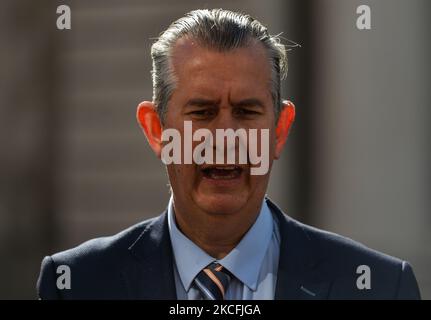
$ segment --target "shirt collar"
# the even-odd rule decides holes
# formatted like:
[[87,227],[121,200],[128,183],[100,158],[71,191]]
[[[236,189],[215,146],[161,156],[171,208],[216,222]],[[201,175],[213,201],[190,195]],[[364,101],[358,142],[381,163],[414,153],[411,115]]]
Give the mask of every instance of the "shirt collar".
[[273,228],[273,218],[265,200],[263,201],[259,215],[255,222],[238,244],[229,254],[219,261],[209,255],[184,235],[178,228],[175,221],[175,216],[173,206],[173,198],[171,197],[168,208],[168,223],[170,236],[177,269],[184,288],[188,292],[193,280],[200,271],[209,264],[216,261],[227,269],[238,279],[252,290],[255,291],[257,287],[260,269],[272,236]]

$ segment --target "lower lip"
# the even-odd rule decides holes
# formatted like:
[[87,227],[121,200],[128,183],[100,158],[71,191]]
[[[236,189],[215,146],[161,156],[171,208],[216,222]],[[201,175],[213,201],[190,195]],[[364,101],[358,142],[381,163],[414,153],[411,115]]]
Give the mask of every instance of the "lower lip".
[[202,180],[206,183],[208,183],[214,186],[219,187],[225,187],[223,188],[229,187],[233,187],[237,186],[241,183],[243,175],[244,175],[244,171],[242,171],[240,175],[238,177],[230,179],[213,179],[208,177],[204,175],[202,176]]

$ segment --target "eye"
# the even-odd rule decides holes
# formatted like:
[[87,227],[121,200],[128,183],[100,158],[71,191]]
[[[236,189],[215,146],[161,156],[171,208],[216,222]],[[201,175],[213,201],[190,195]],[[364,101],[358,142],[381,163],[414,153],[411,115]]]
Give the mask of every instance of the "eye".
[[193,117],[200,118],[206,118],[214,116],[216,113],[217,112],[213,109],[198,109],[200,110],[196,110],[188,112],[187,115],[189,115]]
[[246,108],[239,108],[235,110],[234,113],[239,116],[255,116],[260,114],[261,113],[254,110]]

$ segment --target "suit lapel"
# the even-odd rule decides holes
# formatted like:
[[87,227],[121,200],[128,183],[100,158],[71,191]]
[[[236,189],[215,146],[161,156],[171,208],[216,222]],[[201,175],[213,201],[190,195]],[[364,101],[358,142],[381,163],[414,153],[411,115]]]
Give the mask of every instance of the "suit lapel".
[[[280,252],[275,299],[327,299],[331,283],[324,277],[325,271],[324,260],[316,247],[301,224],[285,215],[271,200],[267,199],[267,203],[280,229]],[[123,274],[129,293],[128,299],[177,299],[173,269],[173,254],[170,239],[167,220],[167,211],[152,221],[129,248],[133,261],[127,264]]]
[[129,299],[177,299],[176,295],[175,282],[173,272],[173,257],[167,221],[167,211],[152,221],[129,248],[130,253],[133,255],[133,263],[128,264],[123,273],[129,292]]
[[278,272],[275,299],[326,299],[328,295],[331,282],[322,277],[324,273],[321,267],[325,264],[320,253],[313,245],[312,241],[308,236],[302,225],[294,220],[286,216],[271,200],[267,199],[267,203],[278,223],[281,238],[280,245],[279,267]]

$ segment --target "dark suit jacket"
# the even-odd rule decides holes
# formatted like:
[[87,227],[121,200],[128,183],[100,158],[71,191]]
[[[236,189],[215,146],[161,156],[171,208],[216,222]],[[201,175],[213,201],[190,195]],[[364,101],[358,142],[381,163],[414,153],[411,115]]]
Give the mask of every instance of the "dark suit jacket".
[[[173,270],[173,255],[168,228],[166,211],[158,217],[140,223],[111,237],[93,239],[75,248],[49,256],[44,258],[37,286],[39,297],[43,299],[177,299]],[[267,199],[268,205],[279,225],[281,238],[279,265],[275,295],[275,299],[420,299],[419,289],[411,267],[407,262],[375,251],[344,237],[305,225],[287,216],[273,203]],[[56,288],[57,268],[60,264],[69,266],[71,273],[71,288],[60,290]],[[371,288],[359,290],[357,286],[357,280],[360,275],[356,273],[358,265],[368,265],[371,273]]]

